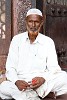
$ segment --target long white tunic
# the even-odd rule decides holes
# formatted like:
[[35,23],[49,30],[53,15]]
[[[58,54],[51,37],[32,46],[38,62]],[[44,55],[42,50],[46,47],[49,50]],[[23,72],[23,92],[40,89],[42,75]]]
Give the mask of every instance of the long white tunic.
[[[57,97],[57,95],[63,95],[61,94],[67,93],[67,73],[61,70],[60,66],[58,64],[57,56],[54,43],[52,39],[46,36],[39,33],[35,41],[31,44],[29,39],[28,36],[28,32],[25,32],[15,36],[14,37],[11,42],[7,59],[6,66],[6,73],[7,79],[10,81],[5,81],[1,83],[0,88],[0,97],[4,99],[8,98],[14,98],[16,100],[30,100],[31,97],[31,100],[41,100],[38,97],[38,95],[43,98],[47,95],[48,95],[50,91],[55,92]],[[20,91],[14,83],[18,80],[25,80],[27,82],[31,81],[33,77],[44,77],[46,81],[45,82],[45,83],[40,86],[40,87],[35,90],[37,91],[32,90]]]
[[23,32],[25,33],[22,33],[18,35],[14,36],[14,38],[12,40],[10,47],[8,56],[6,64],[6,66],[7,74],[6,72],[7,79],[15,83],[17,80],[21,79],[27,81],[27,82],[32,80],[33,77],[40,76],[41,78],[41,76],[45,78],[47,80],[51,79],[52,76],[53,78],[52,73],[56,73],[57,71],[61,70],[61,69],[58,64],[56,52],[54,43],[52,39],[46,36],[41,34],[42,33],[39,33],[35,41],[31,44],[29,39],[28,36],[28,32]]

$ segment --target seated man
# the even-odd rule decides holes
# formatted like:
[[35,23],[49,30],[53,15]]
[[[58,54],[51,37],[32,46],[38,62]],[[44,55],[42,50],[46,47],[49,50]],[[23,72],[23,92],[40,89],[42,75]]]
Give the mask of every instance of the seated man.
[[23,33],[17,35],[13,37],[13,38],[10,45],[9,52],[7,59],[6,66],[6,73],[7,81],[2,82],[0,86],[0,97],[3,99],[9,99],[13,98],[16,100],[40,100],[41,98],[45,98],[43,99],[46,100],[46,96],[51,92],[55,93],[54,94],[54,99],[55,99],[61,95],[67,95],[67,74],[66,72],[61,70],[60,66],[58,64],[57,56],[54,43],[52,39],[51,38],[44,35],[40,33],[40,29],[43,24],[44,19],[41,11],[35,8],[33,8],[29,10],[26,15],[26,23],[27,31]]

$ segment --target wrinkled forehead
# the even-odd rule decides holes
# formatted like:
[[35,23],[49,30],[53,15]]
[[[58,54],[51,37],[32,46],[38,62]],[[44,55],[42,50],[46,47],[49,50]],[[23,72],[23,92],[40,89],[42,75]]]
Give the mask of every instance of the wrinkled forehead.
[[35,14],[32,14],[26,17],[27,20],[31,20],[36,21],[34,20],[41,21],[43,17],[39,15]]

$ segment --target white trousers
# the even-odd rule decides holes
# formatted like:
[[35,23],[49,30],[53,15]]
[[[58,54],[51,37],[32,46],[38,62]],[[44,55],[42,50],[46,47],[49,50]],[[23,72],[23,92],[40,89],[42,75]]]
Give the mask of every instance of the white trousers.
[[5,81],[0,84],[0,97],[3,99],[9,99],[14,98],[16,100],[40,100],[38,96],[38,95],[43,98],[47,95],[50,93],[48,92],[55,92],[57,97],[57,95],[59,95],[67,93],[67,73],[63,71],[61,72],[60,72],[56,74],[54,74],[53,78],[51,80],[47,81],[35,91],[31,89],[29,89],[25,91],[20,91],[15,84],[9,81]]

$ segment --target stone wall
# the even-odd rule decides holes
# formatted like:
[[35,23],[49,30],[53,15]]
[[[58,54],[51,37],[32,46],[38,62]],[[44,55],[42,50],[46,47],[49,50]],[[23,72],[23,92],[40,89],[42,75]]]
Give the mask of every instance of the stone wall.
[[12,24],[13,28],[12,27],[13,30],[13,35],[26,31],[25,19],[26,13],[28,10],[29,9],[31,8],[31,0],[13,0],[12,4],[13,4],[12,10],[13,14],[12,18],[13,20],[13,26]]
[[17,18],[18,24],[18,32],[23,32],[27,29],[26,28],[25,25],[26,27],[25,22],[26,12],[27,12],[30,7],[31,9],[31,0],[19,0],[18,3],[18,20]]

